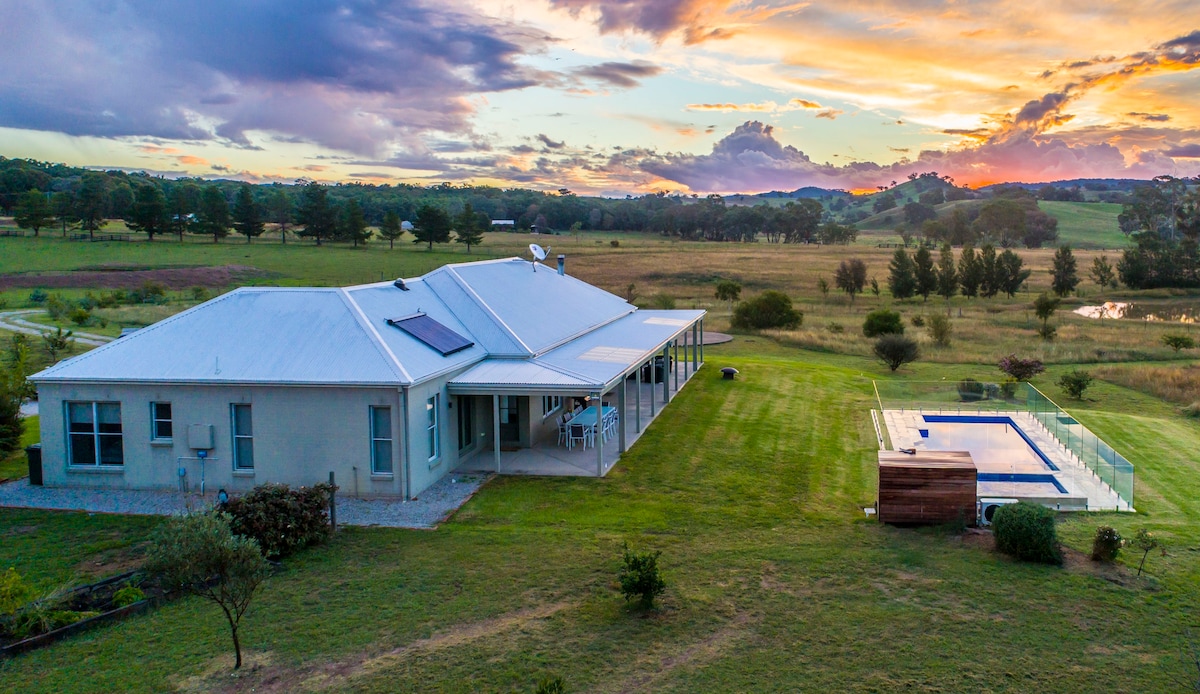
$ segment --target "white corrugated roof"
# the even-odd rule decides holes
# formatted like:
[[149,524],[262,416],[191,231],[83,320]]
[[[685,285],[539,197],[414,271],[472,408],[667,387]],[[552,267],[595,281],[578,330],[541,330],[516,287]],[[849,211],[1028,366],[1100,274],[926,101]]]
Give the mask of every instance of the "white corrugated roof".
[[[241,288],[35,375],[34,381],[133,381],[142,382],[408,385],[478,364],[453,380],[455,384],[581,387],[601,386],[705,313],[701,311],[639,311],[621,298],[550,268],[514,258],[446,266],[405,284],[407,292],[387,282],[340,289]],[[386,321],[421,312],[475,344],[447,356]]]

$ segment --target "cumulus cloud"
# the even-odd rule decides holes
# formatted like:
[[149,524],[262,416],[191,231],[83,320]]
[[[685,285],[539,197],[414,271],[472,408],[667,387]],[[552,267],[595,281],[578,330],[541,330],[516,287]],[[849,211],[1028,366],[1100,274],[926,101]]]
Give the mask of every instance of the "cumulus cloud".
[[727,28],[709,25],[709,18],[732,4],[732,0],[549,0],[552,7],[566,10],[577,17],[585,9],[596,14],[596,22],[602,32],[636,31],[660,38],[684,28],[688,43],[696,43],[709,39],[727,38],[732,32]]
[[549,41],[545,36],[523,27],[413,0],[353,0],[335,5],[317,0],[267,0],[251,3],[217,0],[201,3],[166,3],[155,0],[88,0],[71,4],[15,0],[6,3],[6,29],[0,29],[0,125],[101,137],[145,136],[177,140],[220,139],[250,147],[252,132],[261,131],[362,154],[376,154],[382,146],[430,131],[468,132],[471,94],[525,88],[545,77],[518,63],[523,53]]
[[1200,158],[1200,144],[1189,144],[1170,148],[1164,152],[1165,156],[1176,158]]

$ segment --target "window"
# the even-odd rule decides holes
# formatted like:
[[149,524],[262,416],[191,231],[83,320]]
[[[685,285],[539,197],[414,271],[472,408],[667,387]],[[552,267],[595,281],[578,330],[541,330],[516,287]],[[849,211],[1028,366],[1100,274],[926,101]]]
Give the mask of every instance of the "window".
[[123,466],[123,441],[120,404],[109,402],[67,402],[68,437],[68,459],[71,466]]
[[235,470],[254,470],[252,418],[251,416],[251,404],[231,404],[231,411],[233,442],[233,465]]
[[392,474],[392,433],[391,408],[371,406],[370,411],[370,419],[372,450],[372,465],[371,470],[373,474]]
[[440,454],[440,446],[438,420],[439,416],[438,407],[440,400],[440,395],[435,394],[427,400],[426,408],[427,412],[427,429],[429,448],[430,453],[429,458],[431,462],[437,459]]
[[460,452],[473,446],[475,433],[474,401],[474,397],[457,397],[458,417],[458,443]]
[[562,408],[562,396],[542,396],[542,404],[543,420]]
[[167,441],[171,440],[173,436],[171,403],[167,402],[156,402],[151,403],[152,425],[152,440]]

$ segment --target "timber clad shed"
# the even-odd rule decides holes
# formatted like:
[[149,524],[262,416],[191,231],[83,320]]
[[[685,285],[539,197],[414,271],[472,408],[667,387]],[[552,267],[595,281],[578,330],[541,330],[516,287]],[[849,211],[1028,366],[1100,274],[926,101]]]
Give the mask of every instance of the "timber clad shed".
[[971,523],[975,516],[977,477],[977,469],[969,452],[922,451],[914,455],[893,451],[878,451],[879,486],[877,515],[881,522],[904,524],[932,524],[952,522],[960,520]]

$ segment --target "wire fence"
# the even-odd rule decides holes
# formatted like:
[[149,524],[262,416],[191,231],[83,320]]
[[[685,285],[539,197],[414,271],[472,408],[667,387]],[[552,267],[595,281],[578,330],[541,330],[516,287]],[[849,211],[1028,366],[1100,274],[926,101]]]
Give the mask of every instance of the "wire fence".
[[1135,469],[1130,462],[1035,387],[1025,382],[989,383],[966,380],[958,382],[948,381],[926,382],[875,382],[875,391],[880,410],[905,410],[979,416],[1018,413],[1028,414],[1042,426],[1045,431],[1132,507],[1134,503]]

